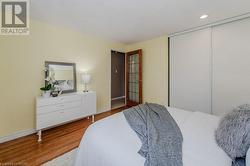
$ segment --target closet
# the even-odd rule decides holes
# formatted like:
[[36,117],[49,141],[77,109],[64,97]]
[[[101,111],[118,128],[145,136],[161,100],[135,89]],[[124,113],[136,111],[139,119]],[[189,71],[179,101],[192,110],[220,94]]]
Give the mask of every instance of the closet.
[[241,104],[250,103],[250,18],[236,21],[199,30],[170,37],[169,72],[169,94],[170,106],[193,111],[198,111],[220,115],[230,111],[234,108]]
[[188,110],[201,111],[211,113],[211,73],[211,29],[210,28],[201,30],[174,37],[170,39],[170,84],[171,88],[170,93],[170,100],[171,106]]

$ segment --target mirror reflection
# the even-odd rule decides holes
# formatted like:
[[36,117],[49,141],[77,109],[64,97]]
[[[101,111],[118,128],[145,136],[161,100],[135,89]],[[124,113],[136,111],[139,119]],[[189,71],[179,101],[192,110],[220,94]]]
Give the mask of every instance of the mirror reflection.
[[46,62],[46,66],[47,70],[46,78],[48,78],[54,81],[52,81],[55,89],[56,88],[57,91],[61,91],[64,93],[71,92],[75,92],[76,90],[76,81],[75,64],[73,63],[52,62]]

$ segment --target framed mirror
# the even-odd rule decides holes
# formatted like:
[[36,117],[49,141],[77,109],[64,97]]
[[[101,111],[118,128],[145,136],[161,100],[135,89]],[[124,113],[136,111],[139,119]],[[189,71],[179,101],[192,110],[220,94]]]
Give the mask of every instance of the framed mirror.
[[46,80],[45,82],[46,86],[49,82],[49,78],[53,80],[53,84],[56,88],[58,91],[62,91],[62,93],[67,93],[76,92],[76,64],[74,63],[56,62],[46,61],[45,64],[46,69],[45,76]]

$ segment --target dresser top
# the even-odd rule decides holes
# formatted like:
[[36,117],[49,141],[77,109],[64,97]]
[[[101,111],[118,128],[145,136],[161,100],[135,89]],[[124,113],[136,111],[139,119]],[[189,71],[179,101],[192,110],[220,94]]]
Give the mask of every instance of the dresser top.
[[51,97],[45,98],[41,96],[38,96],[37,99],[39,100],[44,99],[57,98],[70,96],[79,95],[93,94],[97,93],[94,91],[90,91],[86,92],[78,91],[80,92],[68,93],[62,94],[57,97]]

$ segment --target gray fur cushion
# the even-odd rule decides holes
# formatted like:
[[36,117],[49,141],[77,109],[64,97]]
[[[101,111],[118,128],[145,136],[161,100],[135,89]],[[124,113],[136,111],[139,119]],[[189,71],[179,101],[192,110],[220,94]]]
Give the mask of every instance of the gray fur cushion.
[[247,152],[246,159],[246,166],[249,166],[250,164],[250,147]]
[[215,137],[218,145],[227,153],[230,158],[234,160],[238,157],[245,157],[248,149],[249,149],[250,145],[250,106],[249,104],[245,104],[240,106],[230,113],[225,116],[225,117],[221,119],[219,126],[215,133]]

